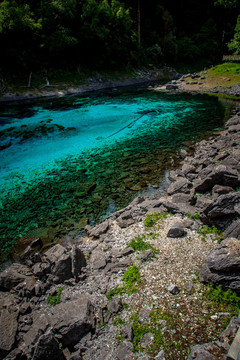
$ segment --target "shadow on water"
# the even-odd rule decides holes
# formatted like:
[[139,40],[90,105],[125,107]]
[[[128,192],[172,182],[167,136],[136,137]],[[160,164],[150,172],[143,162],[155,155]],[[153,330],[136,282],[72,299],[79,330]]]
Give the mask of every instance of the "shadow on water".
[[[216,98],[200,95],[159,93],[152,91],[138,91],[134,90],[110,93],[91,96],[65,98],[48,102],[44,101],[13,108],[4,108],[5,123],[0,123],[0,144],[11,140],[12,145],[0,152],[9,162],[1,170],[4,176],[0,198],[1,215],[0,219],[1,247],[3,253],[7,253],[9,248],[20,238],[26,243],[31,237],[40,236],[45,245],[59,241],[75,241],[80,238],[85,225],[94,224],[109,214],[126,205],[139,194],[155,197],[164,191],[168,185],[168,170],[176,153],[182,148],[188,149],[190,144],[208,136],[213,132],[222,128],[225,120],[229,117],[232,104],[225,105]],[[53,162],[49,166],[48,159],[48,144],[58,144],[62,152],[57,152]],[[90,136],[88,131],[96,133],[96,137],[78,151],[79,142],[83,141],[83,135]],[[83,124],[73,118],[78,111],[82,111],[80,118],[86,120],[86,114],[90,114],[87,124],[87,130],[85,135]],[[31,152],[34,153],[33,147],[42,152],[42,156],[31,159]],[[11,169],[11,164],[18,160],[18,169]],[[36,167],[28,168],[29,157]],[[23,152],[19,158],[17,151]],[[37,164],[36,159],[42,163]],[[15,142],[21,137],[21,141]],[[115,110],[120,112],[115,114]]]

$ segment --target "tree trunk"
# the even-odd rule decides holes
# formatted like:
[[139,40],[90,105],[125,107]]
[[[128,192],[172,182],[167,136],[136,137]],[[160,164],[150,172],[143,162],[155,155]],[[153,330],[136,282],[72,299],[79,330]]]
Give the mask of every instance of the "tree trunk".
[[137,18],[138,24],[138,43],[140,47],[141,44],[141,0],[138,0]]
[[50,83],[48,77],[48,71],[47,69],[45,74],[46,80],[46,86],[50,86]]
[[32,71],[30,71],[29,78],[28,79],[28,83],[27,87],[30,88],[31,87],[32,75]]

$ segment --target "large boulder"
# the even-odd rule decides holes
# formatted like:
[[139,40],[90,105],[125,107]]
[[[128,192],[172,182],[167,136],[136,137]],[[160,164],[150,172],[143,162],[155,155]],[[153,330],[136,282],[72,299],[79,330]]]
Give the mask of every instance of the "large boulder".
[[25,283],[24,282],[28,283],[30,282],[34,284],[36,280],[35,279],[32,272],[31,271],[27,266],[15,263],[14,263],[0,274],[0,288],[4,289],[5,290],[10,290],[14,287],[21,283]]
[[239,185],[240,183],[240,179],[239,179],[237,171],[226,167],[225,165],[220,165],[212,169],[212,171],[208,174],[206,174],[206,169],[199,173],[200,180],[197,180],[194,185],[195,191],[205,191],[203,192],[210,190],[215,184],[226,186],[235,187]]
[[64,360],[65,358],[59,346],[58,342],[53,335],[51,331],[48,331],[48,332],[41,336],[38,340],[32,359],[35,360]]
[[216,200],[215,199],[212,203],[208,205],[203,209],[203,213],[205,214],[207,218],[214,218],[223,216],[224,217],[229,216],[233,216],[237,214],[235,206],[236,206],[236,204],[240,202],[240,192],[234,192],[232,193],[220,195]]
[[17,320],[18,316],[18,311],[9,311],[6,309],[2,309],[0,316],[1,331],[0,332],[0,357],[1,359],[9,353],[13,346],[15,342],[15,339],[18,326]]
[[225,288],[229,288],[238,292],[240,292],[240,241],[235,238],[228,238],[221,242],[216,248],[212,250],[208,256],[206,263],[201,270],[200,275],[200,281],[207,283],[212,283],[217,286],[217,285],[221,285]]
[[51,317],[51,321],[53,332],[64,346],[73,346],[80,341],[81,338],[89,332],[94,332],[95,328],[95,323],[94,308],[87,296],[82,295],[82,297],[78,299],[69,301],[65,303],[61,303],[55,306]]

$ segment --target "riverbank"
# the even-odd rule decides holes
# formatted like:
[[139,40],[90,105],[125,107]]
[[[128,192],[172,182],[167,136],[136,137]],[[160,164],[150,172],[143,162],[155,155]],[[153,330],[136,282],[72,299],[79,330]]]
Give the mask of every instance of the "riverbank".
[[32,100],[43,98],[54,98],[66,96],[71,96],[87,94],[86,93],[107,90],[113,90],[117,88],[134,86],[147,85],[157,81],[162,82],[179,78],[180,75],[172,68],[168,67],[164,67],[156,70],[143,70],[135,71],[134,74],[129,74],[116,79],[110,76],[102,75],[87,78],[79,85],[69,83],[62,85],[63,84],[58,84],[27,88],[22,88],[18,87],[17,90],[9,92],[7,88],[0,96],[0,103],[5,103]]
[[[7,330],[1,335],[1,358],[10,353],[6,359],[47,359],[49,354],[55,359],[82,359],[86,360],[109,359],[159,359],[202,359],[204,355],[214,359],[224,359],[240,323],[239,318],[234,317],[229,328],[223,332],[224,326],[237,311],[224,303],[216,304],[207,297],[207,288],[198,278],[204,282],[213,281],[216,285],[221,284],[228,288],[240,291],[238,244],[239,240],[240,162],[240,110],[237,109],[222,132],[208,141],[202,140],[196,147],[194,155],[189,154],[185,149],[181,154],[183,160],[180,169],[170,173],[171,184],[166,195],[155,199],[137,198],[127,207],[115,213],[95,227],[86,226],[87,236],[71,248],[58,245],[49,250],[41,257],[36,251],[41,239],[35,239],[21,256],[24,265],[14,264],[0,276],[2,307],[1,318],[2,328]],[[195,348],[189,356],[191,346],[206,343],[208,344]],[[224,235],[226,239],[220,244]]]

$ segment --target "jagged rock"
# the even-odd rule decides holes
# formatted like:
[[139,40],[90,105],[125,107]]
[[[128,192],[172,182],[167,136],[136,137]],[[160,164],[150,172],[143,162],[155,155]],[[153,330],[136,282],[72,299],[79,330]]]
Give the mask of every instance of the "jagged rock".
[[58,341],[56,340],[51,331],[50,331],[39,337],[35,349],[32,360],[43,360],[41,359],[48,360],[64,360],[65,358],[62,353],[60,349]]
[[90,261],[91,267],[91,268],[96,270],[101,269],[103,269],[106,265],[107,263],[105,254],[102,250],[98,249],[97,249],[92,252],[92,253]]
[[132,325],[125,325],[122,329],[122,334],[124,338],[130,341],[132,341],[134,335],[133,334],[133,330]]
[[212,194],[214,199],[216,199],[219,195],[231,193],[230,192],[234,191],[234,189],[232,187],[219,185],[215,185],[212,189]]
[[125,228],[135,223],[135,221],[132,216],[132,214],[130,210],[126,211],[117,218],[117,222],[118,224],[121,228]]
[[52,316],[51,317],[51,324],[53,329],[53,333],[58,335],[59,341],[65,346],[72,346],[76,344],[85,334],[95,329],[95,321],[94,310],[93,306],[90,301],[86,296],[82,295],[80,299],[76,300],[72,300],[67,302],[58,304],[54,307]]
[[3,271],[0,275],[0,287],[7,290],[11,290],[14,287],[21,283],[28,281],[34,282],[34,278],[32,273],[28,267],[20,264],[14,263],[7,269]]
[[180,222],[176,222],[178,223],[174,223],[169,230],[167,234],[168,238],[169,237],[175,238],[184,236],[185,233],[183,224]]
[[220,196],[204,209],[203,208],[203,212],[206,216],[206,217],[211,219],[214,218],[222,216],[226,217],[227,216],[232,216],[236,214],[235,206],[240,200],[240,193],[238,192],[233,192],[235,193],[224,194]]
[[168,195],[172,195],[176,193],[190,193],[190,190],[192,186],[190,181],[185,178],[182,178],[172,183],[167,190]]
[[168,289],[168,290],[171,294],[176,295],[180,292],[180,289],[176,286],[178,285],[173,284],[169,286]]
[[72,264],[72,274],[76,282],[77,280],[78,282],[78,278],[81,273],[81,269],[86,266],[86,260],[84,254],[80,248],[74,245],[72,249],[71,260]]
[[20,258],[22,261],[26,261],[28,259],[32,259],[33,256],[36,251],[41,249],[43,245],[43,243],[41,239],[40,238],[36,238],[31,241],[31,242],[20,256]]
[[57,261],[66,253],[66,249],[62,246],[59,244],[57,244],[45,252],[44,256],[49,263],[52,264],[57,262],[55,261]]
[[200,281],[205,282],[211,282],[215,285],[221,285],[239,292],[240,290],[240,241],[234,238],[229,238],[222,241],[216,248],[212,250],[208,256],[206,263],[202,269],[200,273]]
[[154,256],[154,253],[152,249],[148,249],[146,250],[140,255],[140,259],[142,262],[146,261]]
[[105,220],[105,221],[93,227],[89,226],[85,226],[85,230],[88,235],[88,236],[97,238],[101,237],[99,236],[106,233],[109,227],[109,220]]
[[109,302],[108,306],[108,310],[111,314],[115,314],[122,310],[123,308],[123,306],[121,300],[117,297],[115,297]]
[[222,347],[224,343],[224,348],[228,349],[230,346],[239,328],[240,324],[240,319],[238,315],[238,317],[234,316],[235,317],[232,317],[226,329],[220,334],[219,339]]
[[200,345],[196,345],[193,347],[191,352],[187,360],[217,360],[217,357],[216,357],[209,352],[212,351],[216,349],[218,347],[212,343],[208,343],[206,344]]
[[121,343],[120,344],[117,348],[116,355],[119,360],[123,360],[127,359],[127,358],[132,352],[133,346],[134,345],[130,342],[125,341]]
[[224,232],[225,239],[226,238],[231,237],[238,238],[236,239],[240,240],[240,219],[239,219],[235,221],[229,226],[227,228]]
[[17,320],[18,316],[18,311],[10,312],[6,309],[2,309],[0,315],[1,332],[0,333],[0,358],[2,358],[8,354],[12,348],[15,342],[15,338],[18,326]]
[[141,344],[141,346],[142,348],[146,348],[151,345],[154,338],[154,335],[153,334],[149,332],[150,333],[147,333],[142,337],[140,342]]
[[[211,173],[206,174],[202,172],[198,173],[201,180],[196,180],[196,182],[194,182],[194,188],[196,192],[201,191],[207,191],[211,189],[215,184],[220,185],[234,187],[238,186],[240,184],[240,180],[239,180],[237,171],[231,169],[226,167],[225,165],[220,165],[217,167],[212,169]],[[205,171],[206,173],[206,169],[204,169]]]
[[178,85],[176,84],[166,84],[166,90],[177,90],[178,89]]
[[39,336],[45,333],[50,326],[50,318],[46,311],[41,310],[41,311],[34,312],[32,320],[32,324],[31,327],[23,337],[23,341],[24,341],[26,347],[31,347],[35,345],[38,340]]

